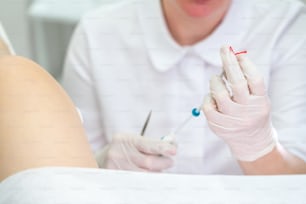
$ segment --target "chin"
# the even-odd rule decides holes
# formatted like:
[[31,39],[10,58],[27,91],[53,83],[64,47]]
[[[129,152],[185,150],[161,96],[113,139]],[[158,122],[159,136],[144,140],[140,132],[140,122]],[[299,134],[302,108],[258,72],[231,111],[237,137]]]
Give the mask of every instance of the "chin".
[[206,17],[212,14],[213,11],[218,8],[218,2],[220,2],[220,0],[177,0],[177,2],[186,15],[191,16],[189,17],[197,18]]

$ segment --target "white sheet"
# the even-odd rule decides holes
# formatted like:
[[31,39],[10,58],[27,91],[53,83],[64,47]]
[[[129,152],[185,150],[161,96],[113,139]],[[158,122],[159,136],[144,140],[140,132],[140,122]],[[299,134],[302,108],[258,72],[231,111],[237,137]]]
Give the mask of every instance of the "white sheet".
[[263,176],[257,177],[235,176],[212,176],[190,175],[180,175],[137,173],[99,170],[63,168],[43,168],[22,172],[7,179],[0,184],[0,204],[91,204],[175,204],[191,204],[195,203],[210,204],[221,204],[225,203],[240,204],[253,204],[257,203],[264,204],[306,204],[306,175],[300,176],[271,176],[267,177]]

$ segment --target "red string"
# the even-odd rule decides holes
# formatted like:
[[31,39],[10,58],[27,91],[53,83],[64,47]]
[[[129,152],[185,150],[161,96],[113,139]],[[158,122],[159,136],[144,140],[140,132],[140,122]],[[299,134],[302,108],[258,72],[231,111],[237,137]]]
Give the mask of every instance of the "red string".
[[243,51],[235,53],[235,55],[243,54],[247,54],[247,51]]
[[243,54],[247,54],[247,51],[234,52],[233,48],[230,46],[230,51],[231,51],[236,55]]

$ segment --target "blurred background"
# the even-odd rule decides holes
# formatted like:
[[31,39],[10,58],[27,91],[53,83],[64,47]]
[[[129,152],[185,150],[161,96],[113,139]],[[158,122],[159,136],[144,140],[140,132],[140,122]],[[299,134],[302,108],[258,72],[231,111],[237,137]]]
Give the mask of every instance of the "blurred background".
[[[59,79],[60,77],[67,46],[75,26],[83,14],[87,11],[103,4],[108,4],[125,0],[0,0],[0,19],[8,34],[15,50],[20,55],[28,57],[37,62],[48,70],[55,78]],[[300,0],[305,2],[306,0]]]
[[0,0],[0,20],[4,27],[17,54],[30,58],[37,62],[49,71],[55,78],[59,79],[61,74],[62,67],[66,52],[67,47],[74,29],[79,20],[84,13],[100,5],[118,2],[123,0]]

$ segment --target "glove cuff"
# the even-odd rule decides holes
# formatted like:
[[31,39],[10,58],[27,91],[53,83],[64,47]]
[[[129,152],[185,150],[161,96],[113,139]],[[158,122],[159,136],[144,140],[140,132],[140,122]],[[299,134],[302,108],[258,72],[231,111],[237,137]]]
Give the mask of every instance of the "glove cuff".
[[[272,127],[271,129],[271,133],[268,135],[260,146],[263,146],[263,148],[255,148],[257,149],[256,151],[253,151],[254,147],[255,144],[249,147],[243,151],[235,151],[233,148],[232,151],[236,158],[237,159],[241,161],[251,162],[255,161],[260,158],[266,155],[271,152],[277,146],[278,142],[278,138],[276,130]],[[258,150],[258,149],[262,149],[260,150]]]

